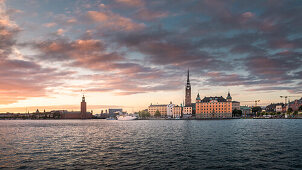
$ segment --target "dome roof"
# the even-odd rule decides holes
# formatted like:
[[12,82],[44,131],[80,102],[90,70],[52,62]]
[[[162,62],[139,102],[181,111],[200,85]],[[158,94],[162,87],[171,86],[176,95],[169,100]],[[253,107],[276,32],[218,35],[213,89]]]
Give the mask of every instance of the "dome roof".
[[196,100],[201,100],[200,97],[199,92],[196,98]]
[[230,92],[228,92],[228,95],[226,99],[232,99],[231,95],[230,97]]

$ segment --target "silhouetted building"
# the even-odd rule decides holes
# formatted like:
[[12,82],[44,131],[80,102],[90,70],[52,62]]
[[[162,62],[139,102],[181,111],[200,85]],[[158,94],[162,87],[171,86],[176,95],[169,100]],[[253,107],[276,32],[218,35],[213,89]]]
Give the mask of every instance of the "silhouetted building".
[[87,111],[85,97],[83,94],[81,105],[81,117],[82,119],[86,119],[86,115]]
[[92,118],[92,114],[91,112],[87,112],[87,107],[85,99],[85,97],[83,94],[81,105],[81,111],[70,111],[72,112],[65,110],[55,110],[51,112],[56,112],[60,114],[60,118],[63,119],[90,119]]

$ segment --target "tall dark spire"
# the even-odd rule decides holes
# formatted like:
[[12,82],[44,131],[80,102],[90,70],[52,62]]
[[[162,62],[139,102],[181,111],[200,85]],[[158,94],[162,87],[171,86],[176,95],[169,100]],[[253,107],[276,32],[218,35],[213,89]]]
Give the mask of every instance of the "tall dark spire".
[[189,70],[188,68],[187,77],[187,82],[185,92],[186,93],[185,96],[185,106],[191,106],[191,87],[189,77]]
[[187,77],[187,84],[190,84],[189,75],[189,70],[188,68]]

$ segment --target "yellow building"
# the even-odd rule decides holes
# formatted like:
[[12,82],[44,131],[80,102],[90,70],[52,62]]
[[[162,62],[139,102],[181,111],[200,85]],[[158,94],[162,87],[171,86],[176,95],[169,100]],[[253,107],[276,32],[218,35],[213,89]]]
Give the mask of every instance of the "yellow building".
[[192,110],[193,110],[191,106],[187,106],[183,107],[183,118],[188,118],[192,116]]
[[152,117],[153,115],[154,117],[155,112],[158,110],[160,112],[161,116],[166,116],[167,114],[167,105],[152,105],[152,104],[148,107],[148,111]]
[[180,118],[182,113],[182,107],[180,106],[174,106],[173,115],[174,118]]
[[219,97],[204,97],[201,101],[199,94],[197,95],[196,102],[196,117],[199,118],[228,118],[232,117],[232,98],[230,95],[230,93],[228,93],[228,95],[226,99],[221,96]]

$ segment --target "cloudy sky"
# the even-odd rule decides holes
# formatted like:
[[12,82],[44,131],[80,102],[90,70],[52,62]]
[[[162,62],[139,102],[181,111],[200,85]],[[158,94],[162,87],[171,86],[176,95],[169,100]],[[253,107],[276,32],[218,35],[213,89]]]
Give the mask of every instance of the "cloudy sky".
[[283,101],[279,95],[302,96],[302,21],[302,1],[298,0],[258,0],[225,0],[221,1],[213,0],[198,1],[194,0],[156,0],[152,1],[136,0],[40,0],[0,0],[0,111],[25,111],[25,108],[44,108],[51,109],[65,106],[72,109],[79,110],[79,103],[81,99],[81,89],[85,90],[86,99],[88,103],[88,109],[93,109],[97,113],[101,109],[111,107],[122,107],[130,112],[146,108],[150,103],[161,104],[171,102],[179,104],[184,100],[184,89],[186,82],[186,72],[189,67],[191,73],[192,95],[193,100],[199,91],[201,96],[226,96],[229,89],[234,100],[242,101],[243,105],[252,103],[247,101],[259,99],[261,105]]

